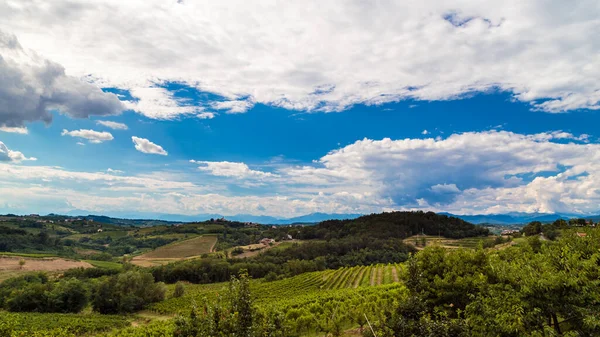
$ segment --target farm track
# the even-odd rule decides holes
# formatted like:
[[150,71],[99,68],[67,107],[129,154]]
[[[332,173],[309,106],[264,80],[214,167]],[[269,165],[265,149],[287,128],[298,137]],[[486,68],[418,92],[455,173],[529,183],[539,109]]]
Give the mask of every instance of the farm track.
[[354,285],[353,283],[353,288],[357,288],[359,287],[365,273],[368,270],[367,267],[362,267],[359,274],[358,275],[355,280]]

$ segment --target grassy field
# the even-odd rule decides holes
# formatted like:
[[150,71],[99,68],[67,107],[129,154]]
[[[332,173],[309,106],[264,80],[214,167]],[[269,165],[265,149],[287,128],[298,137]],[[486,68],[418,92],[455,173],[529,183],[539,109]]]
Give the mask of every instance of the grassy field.
[[405,239],[404,242],[411,245],[416,247],[417,249],[424,248],[423,243],[425,243],[425,246],[438,245],[447,248],[477,248],[479,244],[487,240],[493,240],[495,237],[477,237],[458,239],[452,239],[443,237],[427,235],[415,235]]
[[217,235],[204,235],[192,239],[181,241],[160,247],[150,252],[134,257],[132,263],[137,265],[146,267],[163,264],[192,257],[201,256],[199,255],[210,253],[213,249],[217,241]]

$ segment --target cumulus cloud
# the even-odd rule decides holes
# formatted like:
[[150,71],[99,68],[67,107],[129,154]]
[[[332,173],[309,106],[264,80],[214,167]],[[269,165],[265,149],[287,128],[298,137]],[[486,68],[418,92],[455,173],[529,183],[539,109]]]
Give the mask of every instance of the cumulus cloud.
[[[249,107],[239,99],[291,109],[315,111],[341,111],[355,104],[378,104],[406,99],[423,100],[442,100],[459,98],[471,93],[498,90],[512,93],[514,99],[531,104],[532,108],[548,112],[561,112],[579,109],[600,109],[600,69],[597,65],[600,46],[596,32],[600,30],[600,9],[595,1],[584,1],[575,6],[567,2],[538,0],[476,1],[381,2],[375,5],[358,1],[305,1],[278,6],[265,2],[229,2],[121,1],[111,0],[74,6],[67,0],[50,2],[46,7],[22,1],[0,4],[0,28],[12,31],[28,46],[64,65],[70,74],[84,76],[100,84],[129,90],[137,100],[128,106],[151,118],[168,119],[199,113],[196,109],[169,97],[153,84],[173,81],[228,98],[229,112],[241,112]],[[28,118],[43,119],[50,116],[37,112]],[[134,17],[130,14],[142,9],[147,15]]]
[[[114,94],[104,92],[96,86],[82,81],[72,76],[67,76],[63,67],[36,54],[23,48],[15,36],[7,34],[0,30],[0,75],[2,79],[0,83],[0,124],[5,128],[22,129],[26,122],[39,121],[50,123],[52,119],[51,110],[55,110],[74,118],[87,118],[92,115],[102,116],[119,114],[125,107]],[[2,11],[4,5],[0,5],[0,11]]]
[[251,178],[260,178],[274,177],[273,173],[254,170],[250,169],[247,164],[240,162],[230,162],[226,161],[218,162],[190,160],[191,163],[199,164],[199,170],[204,171],[216,176],[228,177],[232,177],[240,179]]
[[86,139],[91,143],[95,143],[96,144],[101,143],[105,141],[110,141],[114,139],[111,133],[107,132],[100,132],[92,130],[84,129],[69,131],[64,128],[60,135],[64,136],[68,136]]
[[4,143],[0,141],[0,162],[9,162],[18,163],[22,161],[27,161],[25,160],[33,161],[37,160],[37,159],[33,157],[27,158],[22,152],[10,150]]
[[132,140],[135,145],[135,149],[143,153],[152,154],[164,155],[164,156],[168,155],[167,151],[164,150],[161,146],[154,143],[148,140],[148,139],[132,136]]
[[102,125],[115,130],[127,130],[128,128],[129,127],[125,124],[111,121],[106,121],[100,120],[96,122],[98,125]]
[[[390,198],[399,207],[411,207],[448,209],[457,209],[467,212],[479,211],[488,213],[501,205],[507,205],[506,212],[511,210],[548,212],[559,211],[596,211],[600,200],[600,170],[593,163],[600,159],[600,144],[587,144],[587,138],[562,132],[550,132],[526,135],[503,131],[490,131],[455,134],[443,139],[433,139],[375,140],[365,139],[329,153],[318,161],[319,165],[288,168],[284,170],[289,180],[307,185],[334,186],[341,188],[360,185],[384,198]],[[565,139],[579,141],[565,143]]]
[[428,130],[424,130],[420,133],[423,135],[428,135],[430,132]]

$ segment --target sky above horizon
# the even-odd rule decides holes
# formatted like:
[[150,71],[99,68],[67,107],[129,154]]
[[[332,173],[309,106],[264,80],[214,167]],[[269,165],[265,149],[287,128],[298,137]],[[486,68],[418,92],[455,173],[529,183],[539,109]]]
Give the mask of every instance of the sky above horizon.
[[0,0],[0,213],[66,213],[77,209],[96,213],[245,214],[290,217],[311,213],[368,213],[395,210],[427,210],[466,214],[522,212],[593,214],[600,210],[600,2],[596,1],[379,1],[300,1],[280,3],[265,1],[68,1]]

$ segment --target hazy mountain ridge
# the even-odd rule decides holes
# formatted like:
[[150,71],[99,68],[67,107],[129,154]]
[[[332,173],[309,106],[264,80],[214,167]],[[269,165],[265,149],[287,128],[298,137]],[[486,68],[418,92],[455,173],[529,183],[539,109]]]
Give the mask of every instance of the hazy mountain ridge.
[[[288,218],[284,218],[262,215],[241,214],[226,216],[217,213],[211,214],[184,215],[142,212],[110,212],[100,215],[93,211],[79,210],[73,210],[64,214],[70,216],[92,218],[100,222],[127,225],[149,225],[165,223],[195,222],[223,218],[233,221],[278,225],[283,225],[299,223],[317,223],[327,220],[335,220],[354,219],[367,214],[321,213],[314,213]],[[525,224],[533,221],[552,222],[558,219],[584,218],[596,221],[600,220],[600,215],[587,215],[560,213],[523,213],[517,212],[502,214],[484,214],[462,215],[445,212],[438,212],[441,214],[456,217],[474,224],[514,225]]]

